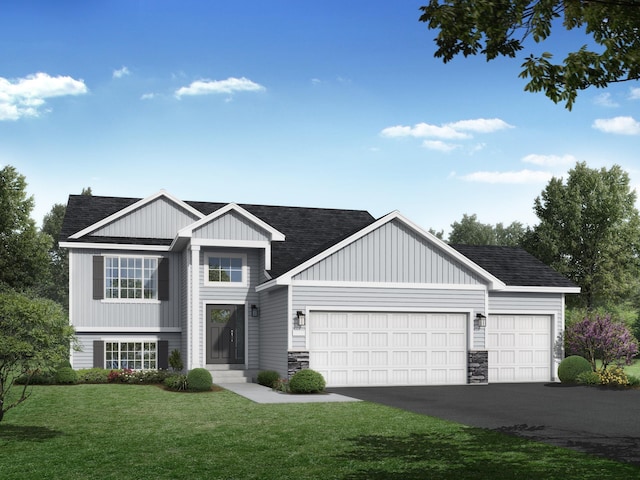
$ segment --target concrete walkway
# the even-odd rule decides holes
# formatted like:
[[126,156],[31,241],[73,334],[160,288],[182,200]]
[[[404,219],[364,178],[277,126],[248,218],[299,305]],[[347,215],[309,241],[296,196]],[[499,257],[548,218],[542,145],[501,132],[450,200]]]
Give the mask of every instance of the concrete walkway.
[[242,396],[254,402],[265,404],[292,403],[311,403],[334,402],[355,402],[360,400],[346,396],[334,393],[312,394],[287,394],[274,391],[270,388],[254,383],[217,383],[218,386]]

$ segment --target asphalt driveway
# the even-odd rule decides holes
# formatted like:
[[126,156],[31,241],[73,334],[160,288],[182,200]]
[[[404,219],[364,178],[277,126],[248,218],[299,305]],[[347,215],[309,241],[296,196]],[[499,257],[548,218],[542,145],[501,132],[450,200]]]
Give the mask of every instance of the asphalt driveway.
[[567,386],[554,383],[506,384],[451,386],[333,388],[329,391],[363,400],[387,405],[476,427],[494,430],[613,459],[640,465],[640,390],[613,390],[579,386]]

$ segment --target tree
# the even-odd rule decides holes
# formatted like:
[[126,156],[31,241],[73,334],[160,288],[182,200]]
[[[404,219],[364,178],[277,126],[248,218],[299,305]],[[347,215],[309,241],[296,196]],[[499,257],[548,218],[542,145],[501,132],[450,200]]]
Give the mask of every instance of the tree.
[[566,108],[571,109],[578,92],[592,86],[602,88],[611,83],[640,79],[640,0],[599,0],[595,1],[561,0],[513,0],[498,2],[478,0],[430,0],[428,5],[421,7],[422,13],[419,20],[426,23],[429,29],[439,30],[435,42],[437,46],[435,57],[442,58],[445,63],[460,54],[465,56],[482,54],[489,61],[501,56],[514,58],[525,46],[525,42],[530,39],[539,44],[549,39],[552,29],[581,30],[586,34],[588,43],[567,55],[561,63],[552,63],[553,53],[531,54],[523,60],[521,78],[531,78],[524,90],[534,92],[543,91],[554,103],[565,102]]
[[609,364],[615,363],[631,365],[633,359],[638,353],[638,342],[625,325],[621,323],[612,321],[611,317],[596,315],[595,318],[586,317],[581,321],[570,326],[566,331],[566,345],[569,353],[582,356],[590,362],[593,370],[596,371],[596,359],[602,359],[602,369],[605,370]]
[[4,283],[16,289],[24,289],[33,288],[42,279],[46,276],[48,268],[48,258],[47,253],[51,244],[51,236],[38,231],[34,222],[30,217],[34,204],[33,197],[26,197],[26,179],[11,166],[6,166],[0,172],[0,284]]
[[589,169],[585,163],[578,163],[569,173],[566,183],[560,178],[552,178],[542,194],[535,199],[534,210],[541,223],[526,232],[523,245],[528,251],[575,282],[582,290],[575,306],[583,306],[590,310],[599,305],[605,305],[629,298],[638,286],[640,243],[640,218],[635,205],[636,194],[630,187],[628,174],[616,165],[608,169]]
[[455,222],[451,225],[452,229],[448,239],[448,243],[453,244],[480,245],[490,245],[513,246],[518,246],[525,231],[521,223],[514,222],[505,228],[502,223],[498,223],[495,227],[490,224],[484,224],[478,221],[475,214],[469,216],[464,213],[461,222]]
[[66,249],[60,248],[58,239],[60,234],[66,210],[66,206],[61,204],[54,204],[50,212],[46,214],[43,220],[41,231],[52,238],[52,245],[49,251],[49,271],[47,281],[42,283],[40,290],[42,295],[55,301],[61,304],[68,310],[68,284],[69,280],[68,269],[68,253]]
[[[5,288],[0,293],[0,422],[6,412],[28,399],[30,395],[29,382],[35,373],[51,370],[58,364],[68,358],[70,345],[73,339],[73,329],[69,326],[67,317],[60,305],[50,300],[34,297]],[[16,378],[24,375],[26,381],[17,394],[9,396]]]

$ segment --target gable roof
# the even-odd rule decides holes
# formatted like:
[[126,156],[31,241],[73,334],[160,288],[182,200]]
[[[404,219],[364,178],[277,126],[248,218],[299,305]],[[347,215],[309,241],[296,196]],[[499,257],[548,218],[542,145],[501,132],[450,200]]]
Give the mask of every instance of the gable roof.
[[[366,211],[358,210],[333,209],[239,204],[237,206],[271,227],[285,237],[285,241],[272,242],[272,257],[271,276],[277,276],[282,274],[309,258],[370,224],[376,220]],[[139,198],[104,197],[100,196],[70,195],[60,236],[60,242],[105,243],[139,245],[157,245],[170,246],[174,239],[129,238],[94,236],[89,233],[79,238],[73,238],[75,234],[99,223],[125,209],[129,208],[143,200]],[[186,201],[182,202],[202,214],[203,219],[221,209],[228,208],[229,203],[202,202]]]
[[497,246],[455,245],[450,246],[472,261],[504,282],[507,286],[532,287],[553,287],[573,289],[578,288],[574,283],[524,250],[519,247]]

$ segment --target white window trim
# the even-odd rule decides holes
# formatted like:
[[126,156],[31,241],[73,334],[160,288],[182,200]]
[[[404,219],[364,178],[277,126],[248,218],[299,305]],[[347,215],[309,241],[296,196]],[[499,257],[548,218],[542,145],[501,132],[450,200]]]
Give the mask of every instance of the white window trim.
[[[133,304],[137,303],[152,304],[159,304],[162,302],[158,299],[159,287],[158,269],[160,261],[163,257],[150,255],[126,254],[119,255],[107,254],[102,255],[105,259],[104,264],[103,275],[104,283],[103,290],[104,288],[102,303],[126,303]],[[107,298],[107,258],[116,258],[120,259],[125,258],[139,258],[143,260],[148,259],[156,259],[156,289],[155,294],[156,298],[147,299],[145,298]]]
[[[246,287],[248,284],[248,278],[249,270],[247,264],[247,255],[243,253],[213,252],[207,252],[204,254],[203,271],[204,286],[228,288],[239,287]],[[239,258],[242,262],[242,282],[221,282],[209,281],[209,257],[232,258]]]
[[[115,338],[103,339],[104,343],[104,361],[103,365],[107,368],[112,368],[110,367],[106,367],[107,363],[107,349],[106,347],[107,343],[118,343],[118,351],[119,357],[122,351],[120,345],[123,343],[141,343],[143,346],[145,342],[146,343],[154,343],[156,356],[155,361],[155,368],[144,369],[144,358],[141,360],[143,365],[141,369],[131,369],[134,370],[158,370],[158,354],[159,356],[158,347],[159,340],[156,336],[156,338],[138,338],[134,339],[130,338]],[[122,359],[118,358],[119,369],[123,369],[122,364]],[[142,350],[144,356],[144,346]]]

